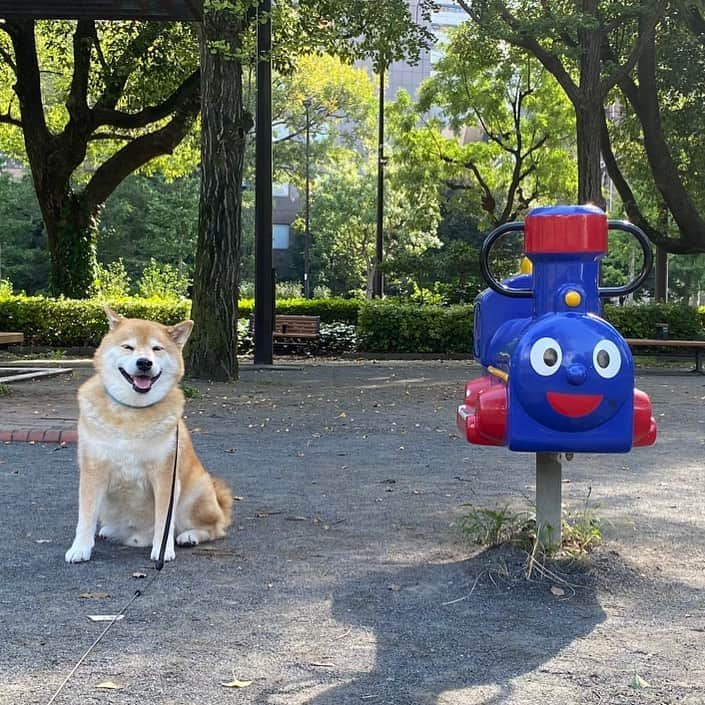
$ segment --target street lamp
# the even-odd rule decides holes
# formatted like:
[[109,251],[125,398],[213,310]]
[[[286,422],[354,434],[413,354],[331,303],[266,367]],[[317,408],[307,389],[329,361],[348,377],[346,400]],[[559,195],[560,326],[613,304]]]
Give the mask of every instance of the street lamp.
[[305,109],[306,122],[305,151],[305,177],[306,181],[305,200],[305,222],[304,245],[304,295],[307,299],[311,298],[310,277],[310,109],[312,105],[312,98],[307,98],[303,100],[303,105]]
[[378,160],[377,191],[376,236],[375,268],[372,294],[373,298],[381,298],[383,294],[383,277],[381,268],[383,260],[383,228],[384,206],[384,168],[387,162],[384,152],[384,65],[380,65],[379,74],[379,104],[378,127]]
[[256,162],[255,207],[255,302],[254,365],[271,365],[273,360],[273,331],[275,302],[274,279],[272,264],[272,150],[271,53],[271,0],[258,0],[257,14],[256,135],[255,157]]

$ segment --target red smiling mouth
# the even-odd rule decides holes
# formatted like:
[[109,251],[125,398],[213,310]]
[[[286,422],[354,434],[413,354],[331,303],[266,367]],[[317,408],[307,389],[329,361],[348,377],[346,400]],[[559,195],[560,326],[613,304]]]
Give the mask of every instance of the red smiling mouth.
[[586,416],[595,410],[599,406],[604,396],[600,394],[571,394],[551,392],[547,392],[546,396],[550,406],[556,412],[568,417],[575,418]]

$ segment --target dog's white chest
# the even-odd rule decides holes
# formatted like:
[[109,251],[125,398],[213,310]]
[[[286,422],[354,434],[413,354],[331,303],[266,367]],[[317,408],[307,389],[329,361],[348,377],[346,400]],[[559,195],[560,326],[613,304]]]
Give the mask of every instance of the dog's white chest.
[[89,438],[81,439],[88,441],[83,446],[84,450],[92,459],[107,463],[117,469],[127,478],[133,475],[136,479],[144,473],[146,469],[154,465],[163,463],[173,456],[176,441],[175,434],[162,435],[155,438],[137,438],[123,439],[94,434],[89,434]]
[[168,414],[160,418],[142,415],[141,410],[128,416],[117,414],[111,415],[106,413],[89,399],[82,399],[81,404],[81,413],[79,419],[79,452],[95,462],[109,466],[112,472],[116,470],[127,479],[132,478],[139,480],[150,467],[167,462],[172,457],[175,450],[178,415]]

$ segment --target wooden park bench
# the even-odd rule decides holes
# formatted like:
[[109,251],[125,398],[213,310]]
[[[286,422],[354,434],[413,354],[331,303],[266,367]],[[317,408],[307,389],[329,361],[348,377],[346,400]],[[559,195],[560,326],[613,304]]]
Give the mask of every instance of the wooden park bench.
[[320,317],[316,316],[296,315],[276,315],[274,323],[273,334],[273,338],[299,338],[316,339],[320,337]]
[[634,348],[646,348],[641,354],[663,354],[663,349],[682,349],[687,354],[688,351],[695,353],[695,367],[693,371],[703,374],[705,374],[702,364],[703,362],[702,355],[705,350],[705,340],[682,340],[660,339],[639,339],[627,338],[626,341],[634,353]]
[[23,333],[19,332],[0,332],[0,345],[17,344],[21,345],[24,341],[24,337]]
[[[273,340],[278,341],[312,340],[320,337],[320,316],[296,315],[285,315],[275,314],[273,330]],[[250,330],[254,333],[254,315],[250,315]]]

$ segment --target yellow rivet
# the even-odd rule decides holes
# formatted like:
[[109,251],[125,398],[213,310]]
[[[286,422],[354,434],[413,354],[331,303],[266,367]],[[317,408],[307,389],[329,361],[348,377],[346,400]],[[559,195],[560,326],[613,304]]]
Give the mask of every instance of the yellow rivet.
[[527,257],[522,257],[520,264],[520,270],[521,274],[531,274],[533,267],[531,260]]
[[576,291],[572,290],[565,294],[564,300],[567,306],[572,307],[576,307],[580,304],[582,299],[580,293]]

